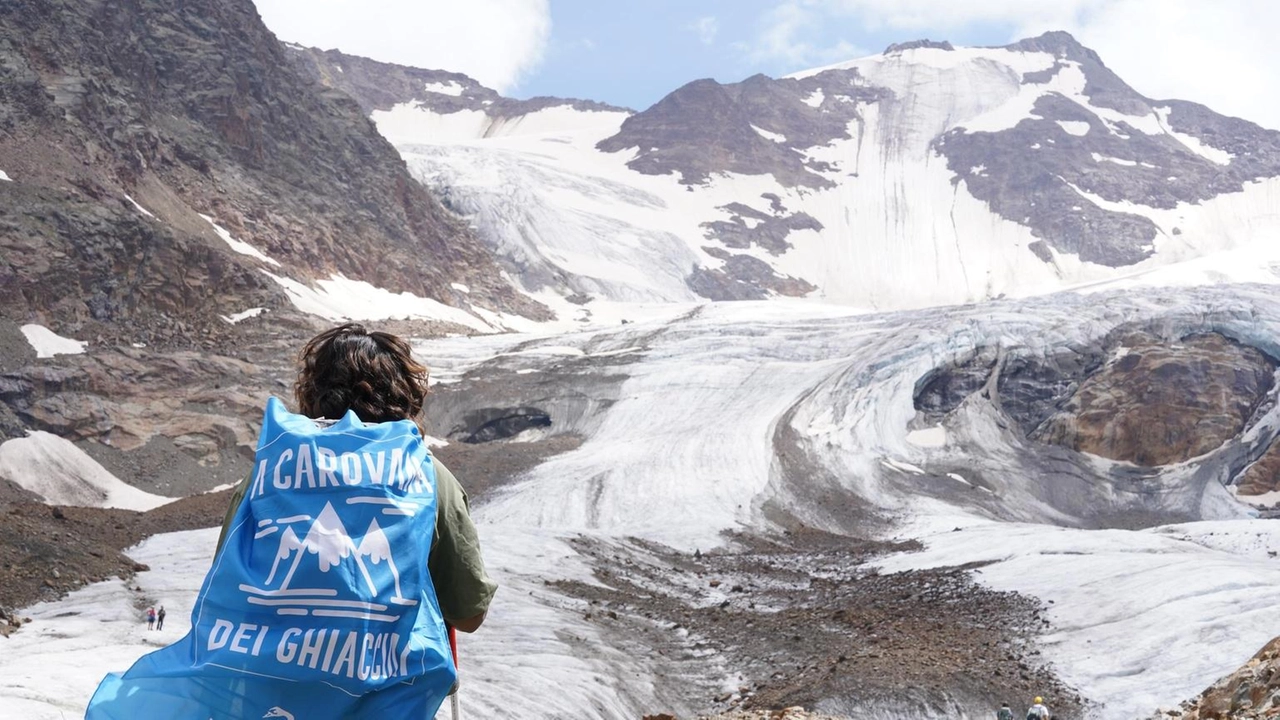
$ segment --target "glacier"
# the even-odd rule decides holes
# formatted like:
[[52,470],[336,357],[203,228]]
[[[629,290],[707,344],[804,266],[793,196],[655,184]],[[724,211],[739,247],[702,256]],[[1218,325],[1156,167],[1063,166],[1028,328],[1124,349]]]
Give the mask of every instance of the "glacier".
[[[929,371],[986,346],[1033,354],[1096,340],[1118,327],[1136,323],[1174,335],[1214,330],[1280,355],[1280,303],[1267,286],[1211,286],[1063,294],[977,305],[883,313],[805,302],[709,303],[670,317],[571,333],[435,339],[415,346],[443,384],[506,373],[513,402],[530,390],[520,383],[558,383],[561,406],[545,407],[564,431],[584,435],[583,445],[539,465],[474,507],[489,564],[502,586],[485,628],[462,639],[463,704],[479,716],[617,718],[650,712],[698,710],[691,688],[733,686],[735,670],[714,659],[649,658],[583,618],[581,601],[561,594],[547,580],[600,583],[574,541],[588,538],[604,547],[638,538],[688,552],[724,544],[727,530],[763,532],[773,526],[767,506],[820,528],[920,539],[925,549],[876,560],[884,572],[982,562],[978,582],[1052,602],[1043,644],[1054,670],[1094,703],[1087,718],[1125,720],[1190,697],[1270,638],[1260,614],[1280,599],[1280,579],[1267,550],[1280,548],[1280,530],[1234,499],[1222,483],[1249,448],[1267,443],[1280,430],[1280,409],[1272,407],[1240,439],[1202,457],[1160,469],[1136,488],[1124,464],[1036,446],[1010,430],[991,409],[971,397],[939,426],[921,425],[912,401],[916,385]],[[158,642],[141,629],[131,602],[150,597],[169,606],[175,633],[211,555],[216,530],[154,537],[130,553],[153,568],[137,577],[138,591],[111,580],[25,611],[36,621],[8,640],[6,658],[42,657],[63,670],[55,687],[32,673],[30,660],[0,662],[0,713],[52,719],[86,700],[100,674],[121,668]],[[874,508],[876,516],[846,515],[814,494],[813,477],[796,475],[781,458],[799,451],[838,495]],[[1106,526],[1113,513],[1140,506],[1198,519],[1139,531]],[[876,708],[876,718],[915,717],[920,707]],[[956,702],[954,717],[983,717],[987,709]],[[981,476],[985,488],[956,480]],[[109,648],[85,657],[85,646]]]

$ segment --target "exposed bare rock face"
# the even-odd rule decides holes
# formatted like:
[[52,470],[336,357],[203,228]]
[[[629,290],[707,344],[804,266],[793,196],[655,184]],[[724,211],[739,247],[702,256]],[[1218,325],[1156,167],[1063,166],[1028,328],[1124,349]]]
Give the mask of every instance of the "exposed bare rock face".
[[713,173],[772,174],[783,186],[819,188],[832,186],[832,182],[814,171],[830,169],[827,164],[803,157],[797,150],[824,145],[833,140],[850,138],[849,123],[858,119],[857,101],[876,101],[887,94],[883,89],[855,86],[856,70],[832,70],[804,80],[770,78],[759,74],[735,84],[724,85],[709,79],[697,80],[674,91],[652,107],[625,120],[619,133],[598,143],[599,149],[609,152],[637,149],[636,157],[627,164],[637,172],[656,175],[678,172],[685,184],[706,183]]
[[1258,720],[1280,716],[1280,637],[1268,643],[1238,671],[1220,680],[1196,698],[1185,703],[1181,708],[1152,716],[1149,720]]
[[[42,0],[0,5],[0,166],[13,180],[1,195],[0,310],[17,320],[36,316],[63,329],[113,337],[128,323],[131,333],[166,326],[188,343],[222,329],[218,316],[256,306],[287,307],[285,295],[262,271],[291,276],[305,283],[337,273],[394,290],[455,303],[451,282],[466,283],[470,299],[494,308],[536,315],[546,312],[507,287],[481,244],[411,177],[400,158],[348,96],[319,86],[290,66],[280,45],[261,22],[251,1],[110,3]],[[206,214],[243,241],[281,264],[275,265],[233,251],[198,214]]]
[[940,417],[957,408],[965,398],[977,392],[991,396],[1030,439],[1147,467],[1181,462],[1208,453],[1239,435],[1270,399],[1277,362],[1260,351],[1215,333],[1195,334],[1171,342],[1146,332],[1117,332],[1093,345],[1071,348],[1047,358],[1003,357],[993,351],[982,353],[960,366],[942,369],[921,380],[916,393],[916,408],[929,417]]
[[[1280,175],[1280,134],[1240,119],[1220,115],[1203,106],[1185,101],[1149,99],[1139,94],[1105,66],[1099,55],[1064,32],[1052,32],[1007,46],[1012,50],[1049,52],[1059,58],[1053,69],[1024,76],[1023,85],[1051,83],[1064,72],[1077,69],[1085,78],[1083,93],[1093,106],[1161,125],[1229,156],[1225,163],[1215,162],[1165,133],[1148,134],[1122,120],[1105,119],[1058,93],[1044,94],[1035,104],[1032,115],[1011,128],[996,132],[951,131],[937,139],[935,146],[976,197],[990,203],[993,210],[1011,221],[1025,223],[1043,243],[1061,252],[1078,254],[1081,260],[1117,267],[1138,263],[1153,252],[1151,242],[1160,232],[1150,220],[1084,200],[1080,190],[1109,200],[1172,210],[1180,202],[1196,202],[1227,192],[1239,192],[1248,181]],[[1080,123],[1083,135],[1067,131],[1071,123]],[[1051,255],[1042,246],[1040,256],[1051,263]],[[980,165],[982,173],[969,172]]]
[[1271,390],[1276,363],[1259,351],[1214,334],[1187,337],[1179,345],[1165,346],[1140,337],[1133,347],[1122,345],[1115,360],[1083,381],[1060,411],[1032,433],[1034,439],[1113,459],[1150,467],[1180,462],[1213,450],[1240,433]]
[[1240,496],[1258,496],[1280,490],[1280,438],[1272,443],[1258,460],[1247,468],[1237,479],[1236,483],[1237,491]]

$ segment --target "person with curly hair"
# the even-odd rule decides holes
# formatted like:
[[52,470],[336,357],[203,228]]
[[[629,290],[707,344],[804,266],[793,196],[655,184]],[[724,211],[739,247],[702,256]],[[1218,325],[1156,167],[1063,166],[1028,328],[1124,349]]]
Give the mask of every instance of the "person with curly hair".
[[[299,371],[293,390],[299,413],[318,421],[337,421],[351,411],[364,423],[380,423],[411,419],[425,436],[422,412],[428,389],[428,369],[413,358],[409,343],[392,334],[368,330],[360,324],[348,323],[321,333],[306,343],[299,356]],[[486,573],[475,526],[470,518],[468,497],[456,478],[437,458],[432,458],[436,476],[437,519],[427,555],[428,570],[446,623],[460,631],[470,633],[480,628],[498,586]],[[236,511],[250,487],[252,478],[248,478],[234,491],[217,545],[221,549]]]
[[[429,452],[423,430],[422,410],[428,388],[428,369],[413,358],[409,343],[393,335],[347,323],[319,334],[302,348],[294,391],[298,414],[277,398],[267,399],[253,470],[233,495],[213,561],[193,605],[190,630],[181,640],[140,657],[126,672],[106,674],[86,708],[85,719],[306,717],[310,720],[384,720],[391,717],[432,718],[447,698],[457,701],[457,660],[452,629],[473,633],[484,621],[497,585],[487,576],[465,494],[455,477]],[[148,628],[156,627],[157,613],[148,609]]]

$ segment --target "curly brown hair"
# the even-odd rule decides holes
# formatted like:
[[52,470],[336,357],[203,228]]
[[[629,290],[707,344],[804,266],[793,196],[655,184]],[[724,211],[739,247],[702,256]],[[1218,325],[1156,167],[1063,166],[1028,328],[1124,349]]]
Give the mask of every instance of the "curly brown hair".
[[301,413],[313,418],[339,419],[350,409],[363,421],[371,423],[410,419],[426,434],[421,414],[428,389],[428,368],[413,359],[409,344],[397,336],[379,331],[369,332],[360,324],[348,323],[323,332],[309,340],[299,355],[299,372],[294,387],[295,398]]

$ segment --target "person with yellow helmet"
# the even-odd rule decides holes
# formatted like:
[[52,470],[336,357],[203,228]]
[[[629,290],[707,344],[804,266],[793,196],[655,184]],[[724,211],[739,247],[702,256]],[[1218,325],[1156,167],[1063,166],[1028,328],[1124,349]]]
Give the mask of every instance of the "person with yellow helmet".
[[1049,720],[1050,714],[1047,708],[1043,703],[1043,697],[1035,697],[1033,706],[1027,712],[1026,720]]

